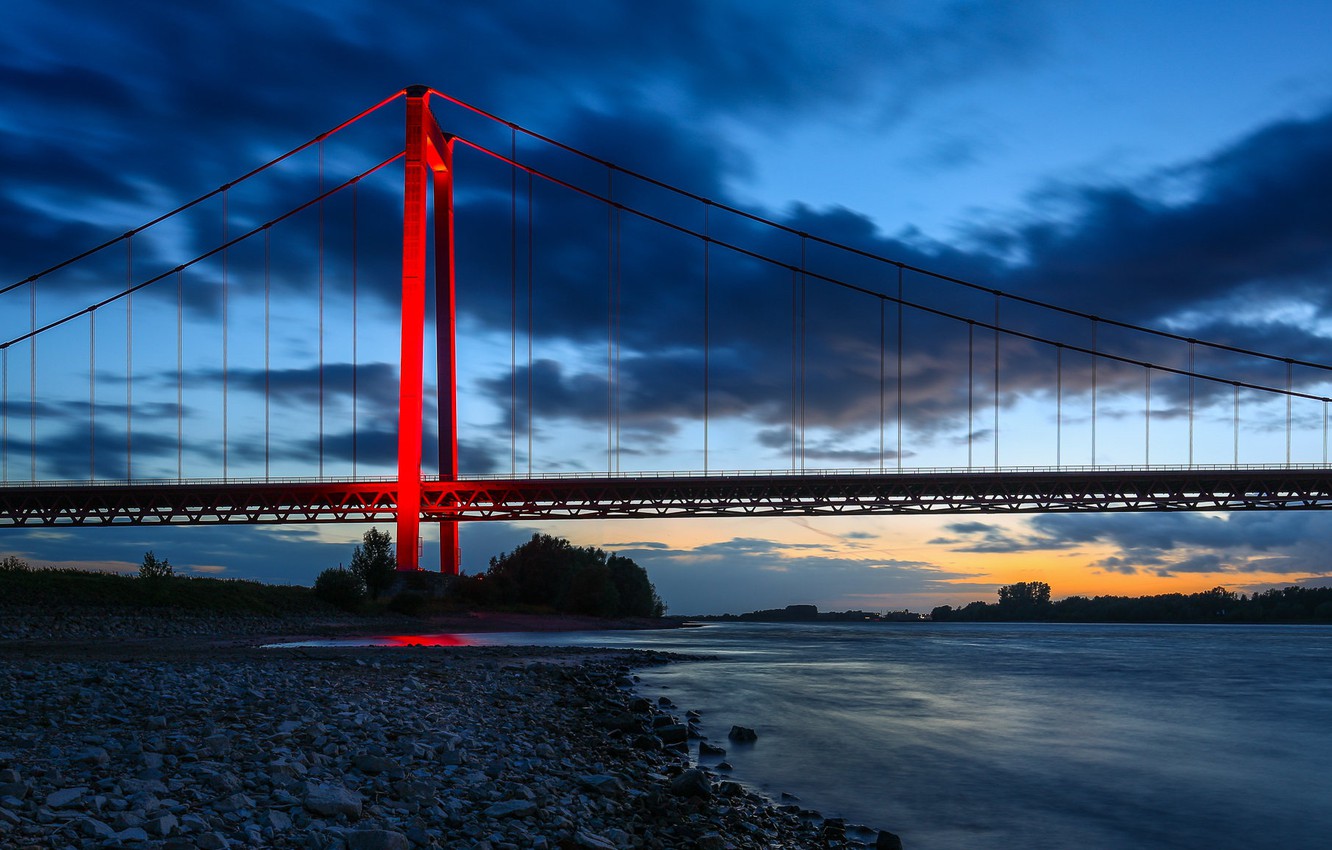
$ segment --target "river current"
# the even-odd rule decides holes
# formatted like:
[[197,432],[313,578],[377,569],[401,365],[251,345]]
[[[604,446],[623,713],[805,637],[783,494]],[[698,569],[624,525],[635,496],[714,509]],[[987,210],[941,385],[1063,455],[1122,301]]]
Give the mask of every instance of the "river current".
[[[604,645],[648,648],[713,655],[717,659],[641,670],[640,691],[701,712],[709,739],[726,747],[736,778],[777,798],[783,791],[799,797],[801,806],[900,834],[910,850],[969,850],[980,847],[1121,850],[1128,848],[1325,848],[1332,837],[1332,626],[1257,626],[986,624],[915,624],[793,625],[729,623],[666,631],[467,636],[478,642]],[[732,723],[755,728],[759,741],[739,747],[725,739]]]

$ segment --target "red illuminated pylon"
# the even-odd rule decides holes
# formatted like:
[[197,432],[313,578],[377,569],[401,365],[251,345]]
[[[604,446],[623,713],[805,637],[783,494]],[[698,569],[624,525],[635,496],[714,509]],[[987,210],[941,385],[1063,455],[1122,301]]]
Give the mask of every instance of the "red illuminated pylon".
[[[399,418],[397,524],[397,565],[399,570],[419,570],[420,519],[422,504],[421,466],[424,333],[428,220],[428,193],[433,192],[435,208],[434,228],[439,429],[439,473],[444,482],[457,480],[457,445],[454,251],[453,247],[452,138],[443,134],[428,107],[429,89],[423,85],[406,88],[406,122]],[[441,573],[457,575],[459,566],[457,521],[444,519],[441,524]]]

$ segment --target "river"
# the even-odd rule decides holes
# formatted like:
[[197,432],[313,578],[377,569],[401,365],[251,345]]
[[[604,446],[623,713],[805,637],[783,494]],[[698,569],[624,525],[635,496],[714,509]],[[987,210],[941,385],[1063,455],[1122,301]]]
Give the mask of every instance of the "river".
[[[639,673],[644,695],[667,695],[680,707],[701,710],[708,737],[726,747],[736,778],[775,797],[784,792],[799,796],[801,806],[900,834],[910,850],[970,850],[981,847],[1122,850],[1129,848],[1325,848],[1332,835],[1332,626],[1261,626],[989,624],[724,624],[665,631],[468,636],[484,643],[569,643],[649,648],[715,655],[717,660],[650,668]],[[753,745],[736,746],[724,739],[732,723],[753,727],[760,737]]]

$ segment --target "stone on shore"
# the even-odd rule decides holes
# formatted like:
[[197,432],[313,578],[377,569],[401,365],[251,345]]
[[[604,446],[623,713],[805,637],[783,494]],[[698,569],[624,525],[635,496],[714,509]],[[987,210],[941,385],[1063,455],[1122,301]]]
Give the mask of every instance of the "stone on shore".
[[729,740],[739,743],[750,743],[757,740],[757,733],[751,728],[741,726],[737,725],[733,725],[728,735]]
[[663,654],[586,648],[424,647],[393,649],[264,650],[233,645],[219,651],[215,639],[166,637],[73,648],[0,645],[0,847],[153,850],[483,850],[679,850],[683,848],[824,850],[824,832],[807,813],[786,810],[732,781],[718,781],[712,767],[690,766],[682,741],[665,748],[661,736],[677,742],[700,717],[633,694],[632,667],[663,662]]
[[496,803],[488,807],[484,813],[487,817],[498,818],[529,815],[537,809],[536,805],[532,800],[522,799],[514,799]]
[[682,772],[671,781],[670,789],[673,794],[684,797],[707,797],[712,795],[711,783],[707,775],[701,769],[691,768]]
[[80,802],[89,790],[85,787],[62,788],[49,794],[45,799],[45,806],[50,809],[60,809],[72,806]]
[[403,833],[391,830],[375,829],[355,830],[343,834],[348,850],[409,850],[411,844],[407,836]]
[[682,724],[667,724],[655,729],[655,735],[665,745],[669,746],[686,743],[688,736],[688,730],[686,726]]
[[313,813],[325,816],[345,815],[350,818],[360,818],[364,797],[359,793],[348,789],[340,785],[326,784],[313,784],[308,787],[303,803],[304,807]]

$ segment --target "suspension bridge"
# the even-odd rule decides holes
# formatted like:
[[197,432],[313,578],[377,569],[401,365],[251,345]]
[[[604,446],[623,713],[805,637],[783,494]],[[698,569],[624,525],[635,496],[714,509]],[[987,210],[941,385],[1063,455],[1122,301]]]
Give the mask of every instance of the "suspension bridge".
[[502,119],[430,88],[412,87],[168,213],[0,289],[0,526],[240,523],[394,522],[400,569],[421,568],[423,527],[439,526],[439,570],[457,573],[459,522],[545,519],[1065,511],[1320,509],[1332,507],[1328,452],[1330,365],[1103,317],[943,273],[874,251],[862,234],[816,233],[691,192]]

